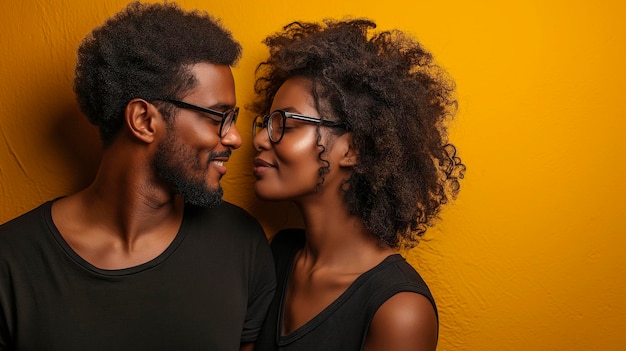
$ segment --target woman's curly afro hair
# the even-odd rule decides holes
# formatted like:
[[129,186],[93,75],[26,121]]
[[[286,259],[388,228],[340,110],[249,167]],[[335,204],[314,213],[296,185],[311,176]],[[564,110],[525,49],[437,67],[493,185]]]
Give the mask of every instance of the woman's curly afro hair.
[[251,106],[256,113],[267,114],[278,88],[288,79],[295,76],[303,76],[312,82],[312,95],[319,110],[325,116],[345,123],[358,153],[358,162],[346,183],[344,196],[351,212],[363,220],[368,230],[382,242],[394,247],[413,247],[437,217],[443,204],[455,197],[459,190],[459,179],[463,178],[465,167],[457,156],[455,147],[447,141],[446,123],[456,113],[457,103],[453,95],[454,85],[444,70],[435,64],[431,55],[415,39],[397,29],[369,34],[376,24],[363,18],[343,21],[326,20],[321,23],[294,22],[286,26],[283,31],[268,37],[264,42],[269,48],[270,58],[258,66],[255,90],[258,96]]
[[149,4],[133,2],[84,38],[78,50],[78,59],[75,71],[74,90],[81,108],[92,124],[98,126],[105,148],[113,141],[123,122],[123,112],[128,102],[134,98],[142,98],[149,101],[166,97],[179,97],[194,87],[196,83],[189,69],[194,64],[204,62],[234,66],[241,54],[241,47],[216,19],[204,12],[182,10],[175,3]]

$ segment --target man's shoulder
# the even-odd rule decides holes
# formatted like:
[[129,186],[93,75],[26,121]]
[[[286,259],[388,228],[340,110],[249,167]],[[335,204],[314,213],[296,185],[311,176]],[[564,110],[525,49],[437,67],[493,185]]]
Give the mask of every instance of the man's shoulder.
[[265,234],[260,224],[255,217],[250,214],[244,209],[234,204],[224,201],[220,204],[211,208],[192,207],[186,208],[185,217],[191,222],[196,223],[206,228],[210,228],[222,231],[241,233],[240,235],[248,235],[257,236],[262,235],[265,239]]
[[187,216],[199,219],[218,219],[222,218],[251,221],[256,223],[256,219],[244,209],[236,205],[223,200],[219,205],[209,207],[187,206],[185,210]]
[[0,225],[0,258],[4,260],[10,257],[17,257],[22,254],[31,252],[42,244],[41,238],[47,233],[46,215],[50,210],[50,202],[47,202],[7,222]]
[[238,216],[244,218],[249,218],[255,220],[253,216],[249,214],[246,210],[239,206],[232,203],[226,201],[222,201],[219,205],[215,207],[215,210],[219,211],[225,214],[229,214],[233,216]]
[[0,238],[6,237],[14,234],[23,233],[31,229],[40,228],[42,223],[45,222],[45,216],[50,210],[51,202],[46,202],[27,212],[0,225]]
[[301,228],[289,228],[281,230],[274,235],[271,241],[272,246],[275,250],[278,249],[296,250],[301,249],[304,245],[306,241],[305,230]]

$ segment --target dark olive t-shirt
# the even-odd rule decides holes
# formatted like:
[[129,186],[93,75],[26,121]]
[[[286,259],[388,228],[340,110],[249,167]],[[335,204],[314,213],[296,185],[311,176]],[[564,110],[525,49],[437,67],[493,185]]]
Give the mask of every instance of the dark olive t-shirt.
[[357,278],[344,293],[316,316],[302,326],[287,335],[279,335],[282,328],[282,318],[286,293],[295,255],[305,244],[303,230],[292,229],[279,232],[271,243],[277,270],[277,288],[275,296],[255,346],[255,351],[296,351],[349,351],[362,350],[370,323],[375,313],[384,302],[399,292],[413,292],[425,296],[431,303],[436,312],[435,302],[425,282],[410,264],[399,254],[390,255],[382,262]]
[[178,234],[168,248],[156,258],[142,265],[120,270],[105,270],[96,268],[77,255],[62,238],[51,218],[51,201],[26,214],[0,226],[0,350],[104,350],[238,350],[241,342],[255,341],[275,289],[274,268],[270,250],[263,232],[257,221],[240,208],[227,203],[208,209],[187,207]]

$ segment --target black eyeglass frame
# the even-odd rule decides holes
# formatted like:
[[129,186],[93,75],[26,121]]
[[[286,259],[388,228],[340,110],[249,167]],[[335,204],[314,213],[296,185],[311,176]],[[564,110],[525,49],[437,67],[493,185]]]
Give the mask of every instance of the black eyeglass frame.
[[322,119],[317,117],[308,116],[289,112],[282,110],[275,110],[269,114],[256,116],[252,125],[252,134],[254,138],[257,133],[256,128],[267,129],[268,137],[272,143],[279,143],[282,139],[284,135],[284,127],[281,131],[280,135],[277,140],[273,140],[272,137],[271,125],[269,122],[273,115],[279,113],[282,119],[282,125],[284,126],[287,118],[312,123],[316,123],[326,127],[346,129],[345,123],[335,121]]
[[[174,99],[168,98],[161,98],[159,99],[155,99],[155,101],[161,101],[173,104],[177,107],[196,111],[201,112],[220,117],[220,125],[218,135],[222,138],[226,136],[230,130],[233,124],[235,124],[237,120],[239,111],[239,107],[235,107],[224,112],[217,111],[215,110],[202,107],[182,101]],[[233,115],[232,120],[224,130],[225,123],[228,119],[228,116],[232,113]]]

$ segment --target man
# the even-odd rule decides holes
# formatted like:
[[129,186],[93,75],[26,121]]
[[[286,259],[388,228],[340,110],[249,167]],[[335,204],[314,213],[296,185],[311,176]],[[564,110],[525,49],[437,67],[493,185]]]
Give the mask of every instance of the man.
[[241,146],[241,138],[234,124],[237,116],[234,82],[230,67],[239,59],[241,48],[231,35],[206,13],[186,12],[174,4],[131,4],[85,38],[79,48],[74,87],[82,111],[99,130],[104,146],[101,164],[93,183],[81,192],[43,204],[30,212],[0,226],[0,350],[220,350],[251,349],[275,289],[274,267],[264,234],[257,221],[240,208],[221,201],[222,191],[219,183],[232,150]]

